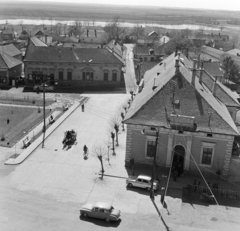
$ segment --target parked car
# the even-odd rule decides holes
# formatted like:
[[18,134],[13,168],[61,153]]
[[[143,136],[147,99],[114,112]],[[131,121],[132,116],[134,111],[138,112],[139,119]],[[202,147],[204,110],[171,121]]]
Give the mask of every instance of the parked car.
[[84,204],[80,210],[80,215],[82,215],[85,217],[91,217],[95,218],[102,219],[106,220],[108,222],[113,221],[117,221],[120,217],[120,210],[116,209],[108,203],[102,202],[98,202],[95,204]]
[[[35,91],[43,91],[44,87],[44,85],[42,84],[40,85],[35,85],[33,89]],[[45,91],[53,91],[54,90],[54,86],[49,85],[45,84]]]
[[[150,191],[151,187],[151,177],[146,175],[138,175],[140,176],[135,177],[137,176],[129,176],[129,177],[126,181],[127,186],[130,187],[135,187],[144,188]],[[153,189],[156,190],[157,190],[159,186],[159,182],[155,180],[153,184]]]

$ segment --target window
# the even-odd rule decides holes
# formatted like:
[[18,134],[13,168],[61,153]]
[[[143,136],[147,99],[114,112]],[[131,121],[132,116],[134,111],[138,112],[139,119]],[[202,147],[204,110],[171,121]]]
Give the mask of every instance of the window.
[[203,143],[202,151],[201,160],[201,164],[204,165],[209,165],[209,167],[212,163],[214,152],[214,148],[215,144],[213,143],[209,143],[203,142],[202,145]]
[[69,70],[67,72],[67,80],[72,80],[72,72],[73,71]]
[[63,80],[64,79],[64,75],[63,70],[59,70],[59,76],[58,74],[59,80]]
[[107,70],[105,70],[104,73],[104,81],[108,81],[108,74],[109,74]]
[[153,157],[155,153],[155,141],[148,140],[147,143],[147,157],[152,158],[153,158]]
[[112,76],[112,81],[117,81],[117,71],[113,71]]

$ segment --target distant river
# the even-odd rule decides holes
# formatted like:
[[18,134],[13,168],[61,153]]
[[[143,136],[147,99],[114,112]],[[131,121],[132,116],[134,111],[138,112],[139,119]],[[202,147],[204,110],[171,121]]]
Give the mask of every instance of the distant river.
[[[59,23],[64,24],[70,25],[74,23],[74,21],[68,20],[64,21],[60,20],[50,20],[32,19],[11,19],[7,20],[0,20],[0,24],[6,24],[6,23],[14,25],[22,24],[29,25],[43,25],[41,24],[48,25],[54,25]],[[169,25],[153,23],[138,23],[139,26],[147,27],[146,26],[160,27],[168,29],[185,29],[196,30],[200,29],[205,30],[211,30],[216,31],[220,30],[219,28],[206,26],[202,25],[187,24],[175,25]],[[123,22],[122,25],[125,27],[132,27],[136,26],[136,23]],[[94,24],[96,26],[105,26],[107,22],[101,22],[95,21]],[[82,21],[83,25],[90,25],[90,27],[93,23],[89,21]]]

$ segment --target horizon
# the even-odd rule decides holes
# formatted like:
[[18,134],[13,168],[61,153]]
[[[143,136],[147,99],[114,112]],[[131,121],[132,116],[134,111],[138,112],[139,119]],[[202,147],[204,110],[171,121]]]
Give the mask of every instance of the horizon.
[[107,0],[67,0],[69,1],[63,0],[7,0],[0,0],[0,3],[26,2],[37,3],[63,3],[71,5],[72,4],[96,4],[103,5],[108,4],[106,5],[125,6],[143,6],[156,7],[171,8],[190,9],[203,10],[203,9],[207,10],[228,11],[240,11],[240,3],[236,4],[236,0],[229,0],[226,2],[220,2],[216,0],[208,1],[210,0],[203,0],[199,2],[198,1],[184,0],[178,1],[180,0],[170,0],[167,2],[160,2],[156,0],[153,0],[149,3],[147,5],[145,0],[124,0],[119,3],[119,1]]

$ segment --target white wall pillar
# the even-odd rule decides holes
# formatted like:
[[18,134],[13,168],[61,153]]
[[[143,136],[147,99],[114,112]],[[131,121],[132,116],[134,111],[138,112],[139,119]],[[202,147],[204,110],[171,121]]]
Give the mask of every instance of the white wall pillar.
[[170,167],[171,163],[172,154],[173,140],[174,136],[173,134],[169,134],[168,137],[168,147],[167,151],[166,166],[169,167]]
[[189,170],[190,161],[191,155],[192,139],[192,136],[188,136],[187,139],[187,143],[185,156],[184,163],[184,168],[185,170]]

